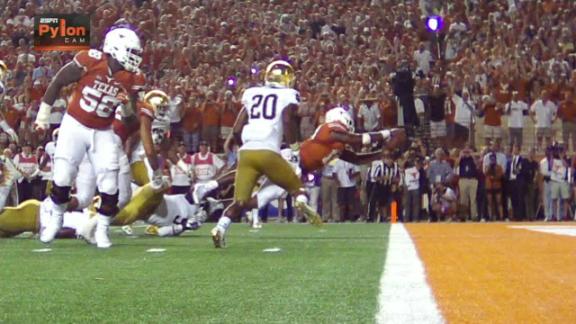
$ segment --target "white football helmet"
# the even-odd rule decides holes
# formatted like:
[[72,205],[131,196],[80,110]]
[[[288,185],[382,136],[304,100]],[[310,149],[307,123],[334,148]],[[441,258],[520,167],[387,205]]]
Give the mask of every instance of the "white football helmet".
[[346,126],[348,130],[348,131],[353,132],[354,130],[354,124],[351,115],[344,109],[340,107],[336,107],[331,109],[326,112],[325,118],[325,122],[328,123],[335,122],[339,122]]
[[128,28],[117,28],[108,32],[105,37],[103,48],[103,52],[109,54],[121,64],[124,69],[130,72],[138,72],[138,69],[142,61],[142,53],[143,51],[140,40],[136,33],[132,30]]

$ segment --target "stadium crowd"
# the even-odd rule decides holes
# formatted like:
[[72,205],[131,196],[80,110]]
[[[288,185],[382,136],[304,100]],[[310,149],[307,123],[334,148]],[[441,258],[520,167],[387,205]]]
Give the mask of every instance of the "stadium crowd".
[[[20,200],[32,197],[43,198],[50,179],[50,133],[40,136],[32,132],[32,125],[46,87],[57,70],[72,58],[73,52],[34,52],[32,45],[33,15],[46,12],[78,12],[92,14],[92,44],[100,44],[108,27],[116,23],[129,23],[137,27],[145,43],[143,68],[151,88],[161,88],[172,97],[172,136],[181,142],[178,154],[195,169],[195,175],[181,174],[166,161],[166,171],[174,179],[175,192],[188,189],[194,181],[214,178],[225,168],[234,166],[236,151],[223,144],[241,107],[238,99],[243,89],[260,82],[262,69],[275,57],[291,61],[297,72],[297,89],[301,92],[300,129],[289,130],[307,139],[322,122],[326,111],[339,105],[351,113],[358,131],[371,131],[387,127],[405,126],[414,142],[405,152],[383,152],[382,159],[367,166],[355,166],[338,159],[308,181],[313,205],[321,209],[325,221],[387,220],[394,213],[403,221],[442,220],[534,220],[540,211],[546,220],[570,218],[575,165],[568,155],[570,141],[576,149],[576,53],[575,49],[576,1],[565,0],[360,1],[231,1],[227,0],[113,1],[74,0],[42,1],[7,0],[0,17],[0,56],[10,70],[0,108],[8,125],[17,132],[19,141],[13,141],[7,133],[0,133],[1,162],[3,170],[16,166],[23,175],[15,178]],[[66,108],[67,91],[63,92],[51,114],[52,129],[57,129]],[[443,17],[443,27],[437,34],[426,29],[426,18],[434,13]],[[536,143],[527,142],[525,128],[530,117],[535,125]],[[561,123],[561,132],[557,132],[554,123]],[[481,142],[476,143],[476,133],[482,134]],[[564,143],[552,147],[554,140]],[[0,186],[12,186],[5,180]]]

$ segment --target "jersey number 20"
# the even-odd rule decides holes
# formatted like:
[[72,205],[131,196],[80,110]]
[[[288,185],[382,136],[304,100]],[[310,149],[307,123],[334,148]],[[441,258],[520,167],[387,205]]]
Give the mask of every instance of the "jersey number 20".
[[261,118],[268,119],[274,119],[276,116],[276,109],[278,98],[276,94],[271,94],[264,97],[263,95],[256,95],[252,97],[253,104],[250,110],[250,119],[257,119]]

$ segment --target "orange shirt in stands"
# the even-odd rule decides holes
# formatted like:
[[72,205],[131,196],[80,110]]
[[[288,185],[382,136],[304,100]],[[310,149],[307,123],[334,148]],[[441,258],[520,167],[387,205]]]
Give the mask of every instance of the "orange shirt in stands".
[[572,122],[576,123],[576,101],[572,99],[568,100],[565,100],[560,103],[558,111],[558,116],[564,121]]
[[484,124],[490,126],[501,126],[501,119],[502,113],[500,109],[497,109],[495,104],[487,104],[484,111],[485,113],[485,117]]
[[202,118],[202,113],[201,113],[199,108],[193,107],[189,109],[188,109],[182,119],[182,126],[184,131],[189,133],[193,133],[198,131],[200,129]]
[[226,103],[223,104],[223,107],[221,115],[221,126],[224,127],[233,127],[235,121],[237,116],[240,109],[240,107],[237,103],[231,102],[227,108]]
[[218,103],[214,102],[210,101],[212,102],[207,102],[203,105],[202,114],[202,125],[205,126],[219,126],[220,122],[220,108]]

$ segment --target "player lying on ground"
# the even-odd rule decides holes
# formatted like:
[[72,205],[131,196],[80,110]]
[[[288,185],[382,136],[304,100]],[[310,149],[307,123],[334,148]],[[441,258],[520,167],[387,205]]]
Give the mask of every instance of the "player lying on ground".
[[[322,168],[332,160],[338,158],[356,164],[368,163],[381,157],[381,151],[369,153],[357,153],[346,148],[346,146],[353,146],[384,143],[387,149],[395,149],[401,147],[407,139],[402,129],[396,129],[372,133],[357,134],[353,133],[352,121],[348,113],[343,108],[334,108],[326,113],[326,122],[320,126],[311,137],[303,142],[298,153],[286,153],[285,156],[291,160],[296,160],[302,173],[306,174]],[[199,202],[208,194],[218,188],[225,188],[234,182],[235,170],[223,175],[216,180],[203,184],[195,184],[193,191],[194,201]],[[260,208],[286,194],[282,188],[269,184],[260,188],[265,192],[257,192],[246,204],[246,208]]]
[[233,128],[234,140],[241,146],[238,155],[238,164],[234,189],[234,200],[224,212],[217,225],[211,232],[215,247],[219,248],[225,246],[225,236],[232,219],[237,219],[246,208],[258,180],[263,174],[273,183],[278,185],[290,193],[295,199],[295,207],[304,213],[311,223],[321,223],[320,216],[307,204],[308,200],[304,186],[287,162],[280,155],[280,146],[283,140],[290,144],[295,143],[294,135],[290,132],[284,132],[284,129],[295,129],[297,121],[296,112],[299,102],[299,94],[293,87],[295,78],[292,66],[284,61],[275,61],[267,66],[265,73],[265,86],[253,87],[245,90],[242,97],[243,108],[238,117]]
[[[158,226],[158,236],[173,236],[178,235],[187,230],[196,230],[204,219],[205,212],[196,205],[191,203],[191,199],[183,195],[164,195],[167,185],[157,190],[149,184],[137,190],[132,200],[112,219],[111,225],[118,226],[130,225],[138,220],[144,221],[148,224]],[[15,207],[7,207],[0,215],[0,237],[12,237],[27,232],[38,233],[42,220],[40,216],[40,200],[28,200]],[[94,235],[96,224],[96,218],[92,217],[94,213],[87,208],[84,212],[65,212],[63,223],[64,230],[59,232],[57,236],[63,238],[80,236],[87,241],[95,244]]]

